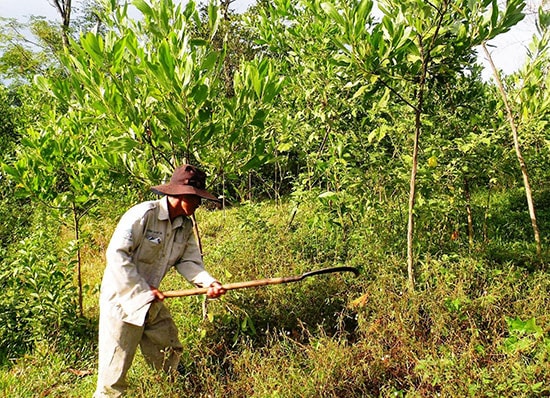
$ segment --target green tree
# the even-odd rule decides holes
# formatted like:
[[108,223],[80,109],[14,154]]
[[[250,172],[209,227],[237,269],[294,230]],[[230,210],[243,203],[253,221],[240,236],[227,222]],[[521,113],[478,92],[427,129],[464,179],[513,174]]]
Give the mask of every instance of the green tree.
[[[521,172],[536,248],[537,255],[541,258],[542,252],[541,240],[528,170],[520,142],[519,130],[530,131],[531,145],[539,147],[544,145],[544,133],[548,124],[548,111],[550,103],[550,98],[548,94],[548,85],[550,78],[548,71],[550,65],[549,60],[550,26],[550,14],[545,12],[540,6],[537,26],[538,34],[534,36],[529,49],[529,58],[525,66],[515,78],[508,90],[504,87],[503,82],[487,48],[486,42],[482,42],[482,47],[491,66],[503,104],[511,131],[514,148]],[[509,90],[516,99],[515,104],[509,100]]]
[[[421,132],[433,130],[435,116],[431,109],[445,93],[444,87],[467,73],[464,68],[475,63],[474,47],[489,37],[493,37],[507,30],[522,18],[523,1],[509,1],[502,13],[495,1],[471,2],[377,1],[381,14],[373,11],[374,2],[367,0],[349,2],[304,0],[297,2],[281,0],[262,5],[260,17],[252,22],[260,33],[260,41],[267,55],[284,60],[280,69],[292,78],[284,97],[293,102],[283,111],[287,113],[294,107],[299,110],[292,113],[296,118],[281,116],[279,130],[283,132],[278,138],[281,148],[300,148],[303,162],[310,171],[305,181],[326,181],[327,174],[334,172],[328,191],[344,186],[360,185],[365,179],[360,171],[366,159],[378,159],[380,168],[386,170],[388,158],[409,163],[409,202],[407,231],[407,265],[410,287],[414,286],[413,258],[414,238],[414,211],[417,193],[418,162]],[[412,153],[408,156],[402,151],[412,130]],[[390,178],[403,179],[403,167],[398,165]],[[334,193],[327,192],[323,197],[335,199]],[[289,135],[282,130],[289,125]]]
[[[224,54],[211,46],[220,18],[219,8],[209,4],[207,21],[201,20],[194,2],[190,2],[184,7],[169,0],[152,2],[136,1],[135,5],[144,15],[137,21],[127,18],[127,6],[121,7],[113,0],[102,18],[108,30],[104,38],[99,31],[84,33],[78,42],[71,42],[71,47],[61,59],[65,72],[64,78],[37,76],[34,86],[50,96],[51,107],[43,123],[28,128],[25,139],[21,143],[16,160],[4,166],[4,171],[22,188],[21,193],[57,212],[73,226],[80,308],[82,314],[82,289],[80,247],[80,221],[101,198],[110,192],[114,180],[119,186],[135,180],[149,186],[167,176],[178,163],[200,161],[210,166],[235,172],[250,162],[263,147],[257,147],[256,131],[260,129],[265,116],[264,103],[273,100],[282,81],[271,71],[268,62],[252,62],[242,66],[235,77],[235,95],[229,98],[225,95],[221,72]],[[206,38],[195,34],[201,31],[203,23],[208,27]],[[212,155],[224,150],[228,158]]]
[[[410,288],[414,286],[413,252],[414,232],[414,214],[419,147],[421,131],[425,129],[426,112],[425,101],[431,94],[434,81],[459,73],[465,65],[471,63],[473,47],[485,40],[507,30],[522,18],[523,1],[513,0],[508,2],[505,10],[501,15],[496,1],[474,2],[465,1],[458,3],[445,0],[426,3],[422,1],[381,1],[379,7],[383,14],[381,23],[369,30],[367,20],[373,5],[372,1],[362,0],[342,10],[329,3],[324,3],[324,10],[341,26],[341,35],[337,42],[343,55],[340,60],[351,67],[359,75],[364,75],[364,83],[359,90],[371,89],[377,86],[389,91],[400,101],[408,105],[413,114],[414,135],[411,160],[407,238],[407,267]],[[484,17],[491,10],[489,18]],[[410,89],[411,83],[415,89]]]
[[273,143],[275,172],[271,178],[281,187],[292,184],[295,190],[295,198],[300,201],[298,193],[316,190],[325,195],[352,206],[359,202],[346,199],[345,187],[355,186],[361,194],[367,193],[368,189],[363,180],[365,173],[360,169],[370,163],[367,159],[371,141],[364,136],[364,129],[370,127],[374,130],[378,120],[368,105],[364,106],[354,103],[353,85],[339,69],[333,58],[339,50],[334,40],[340,28],[323,12],[319,1],[278,1],[271,4],[260,4],[253,12],[246,16],[247,23],[254,32],[255,41],[265,56],[271,58],[277,69],[286,79],[281,98],[273,107],[266,128],[267,139]]
[[[51,83],[52,94],[68,107],[76,107],[96,119],[108,152],[114,156],[108,159],[127,169],[131,174],[147,181],[158,180],[169,174],[170,169],[183,160],[207,160],[213,148],[225,149],[234,156],[243,151],[235,151],[234,142],[255,142],[250,137],[251,132],[259,130],[265,114],[263,102],[273,100],[281,81],[264,62],[257,65],[252,63],[238,70],[235,84],[240,84],[238,95],[228,96],[225,91],[226,82],[221,78],[227,48],[213,45],[221,19],[219,7],[208,5],[206,21],[202,21],[194,2],[190,2],[184,7],[167,0],[154,2],[136,1],[135,5],[142,12],[143,18],[137,22],[128,18],[127,7],[120,7],[113,0],[103,19],[108,31],[105,37],[91,32],[84,34],[78,43],[74,44],[65,62],[69,78]],[[225,162],[232,172],[240,169],[244,162]],[[247,152],[244,163],[254,156],[253,152]],[[251,151],[255,148],[246,146]]]
[[108,174],[104,163],[95,161],[94,154],[101,150],[94,141],[93,126],[89,126],[90,121],[83,120],[76,115],[69,117],[52,114],[45,124],[26,129],[26,136],[22,141],[15,161],[4,164],[3,169],[19,187],[17,194],[21,197],[29,197],[35,205],[42,205],[58,216],[72,226],[74,233],[73,245],[78,284],[80,316],[83,316],[83,291],[80,237],[80,220],[110,188]]
[[59,68],[58,56],[62,47],[58,28],[52,23],[41,17],[32,16],[27,24],[11,19],[0,18],[0,77],[9,81],[11,85],[15,84],[28,83],[33,79],[34,75],[45,75]]

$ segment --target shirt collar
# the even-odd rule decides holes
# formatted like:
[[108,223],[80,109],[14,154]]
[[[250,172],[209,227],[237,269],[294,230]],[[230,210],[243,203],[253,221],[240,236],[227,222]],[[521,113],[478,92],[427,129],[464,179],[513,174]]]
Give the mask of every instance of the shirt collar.
[[[165,220],[163,221],[169,220],[168,202],[167,197],[168,196],[165,196],[159,200],[159,210],[158,219],[161,220]],[[172,224],[172,228],[176,228],[181,226],[183,223],[184,218],[186,218],[186,216],[179,216],[174,219]]]
[[161,220],[168,220],[169,218],[168,204],[167,200],[167,196],[163,196],[158,202],[159,202],[159,208],[158,219]]

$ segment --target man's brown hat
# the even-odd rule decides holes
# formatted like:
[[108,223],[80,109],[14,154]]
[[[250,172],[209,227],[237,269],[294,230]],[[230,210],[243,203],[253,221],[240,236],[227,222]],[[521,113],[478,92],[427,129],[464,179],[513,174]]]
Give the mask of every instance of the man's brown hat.
[[173,196],[185,194],[191,194],[196,195],[202,198],[214,201],[220,201],[215,196],[205,190],[206,184],[206,174],[194,166],[186,164],[175,169],[169,183],[156,186],[154,186],[150,189],[155,193]]

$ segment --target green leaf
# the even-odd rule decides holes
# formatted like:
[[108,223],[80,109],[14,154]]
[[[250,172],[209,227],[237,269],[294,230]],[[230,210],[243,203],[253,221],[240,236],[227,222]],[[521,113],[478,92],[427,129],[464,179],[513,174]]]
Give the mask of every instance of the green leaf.
[[262,129],[264,128],[264,124],[266,116],[266,113],[262,108],[255,113],[252,121],[251,124],[252,125]]
[[362,96],[369,87],[370,86],[364,85],[362,85],[354,94],[352,98],[353,99],[355,99]]
[[518,317],[514,318],[507,318],[506,320],[508,324],[509,331],[512,333],[520,333],[525,334],[534,333],[538,333],[542,332],[542,328],[536,325],[536,321],[535,318],[531,318],[526,321],[523,321]]
[[340,14],[333,4],[325,2],[326,3],[321,3],[321,7],[325,13],[339,25],[342,27],[346,27],[346,22],[344,18]]
[[199,105],[203,103],[206,99],[208,96],[208,88],[209,87],[204,84],[200,84],[196,86],[192,90],[191,94],[196,104]]
[[18,180],[21,178],[21,174],[18,169],[7,164],[2,164],[2,169],[4,172],[5,173],[15,179]]
[[210,2],[208,5],[208,22],[210,30],[210,34],[211,40],[215,35],[218,29],[219,22],[220,18],[219,19],[220,14],[218,5],[217,7],[214,2]]
[[260,157],[256,155],[249,159],[248,162],[242,167],[242,171],[245,172],[250,171],[248,170],[256,169],[264,163],[260,158]]
[[491,26],[493,27],[497,26],[499,11],[497,0],[493,0],[492,3],[491,22]]
[[118,66],[120,63],[122,59],[126,49],[126,37],[122,37],[121,39],[117,40],[113,46],[112,53],[113,66]]
[[218,59],[219,53],[215,51],[211,51],[203,61],[201,67],[204,70],[209,70],[213,69],[214,65],[216,65]]
[[277,82],[271,81],[265,86],[263,100],[266,103],[271,103],[274,98],[278,95],[281,88],[283,86],[284,78],[280,77]]
[[95,35],[91,33],[87,33],[81,40],[81,43],[86,52],[91,56],[95,63],[99,65],[103,63],[103,42],[102,38]]
[[361,0],[361,1],[357,9],[358,20],[360,21],[364,21],[370,14],[372,10],[373,6],[373,1],[371,0]]
[[542,6],[538,8],[538,18],[540,29],[543,30],[550,28],[550,10],[549,12],[545,12]]
[[138,142],[133,139],[129,137],[113,137],[107,142],[107,146],[108,150],[116,152],[129,152],[133,149],[138,146]]
[[332,199],[337,197],[337,193],[331,191],[327,191],[323,193],[321,193],[318,197],[318,198],[323,199]]
[[174,59],[171,53],[169,45],[166,41],[163,41],[159,48],[159,60],[165,73],[169,80],[174,80]]
[[186,7],[185,5],[184,16],[188,19],[189,19],[194,16],[195,13],[196,15],[196,5],[195,1],[191,0],[187,2]]
[[40,90],[45,92],[50,90],[49,84],[49,80],[44,77],[45,76],[39,75],[35,75],[34,79],[34,83]]
[[189,41],[190,45],[195,46],[206,46],[208,45],[208,41],[204,39],[196,38],[194,38]]
[[154,16],[154,13],[152,9],[148,4],[148,3],[143,0],[134,0],[133,3],[136,8],[143,14],[147,16],[152,17]]

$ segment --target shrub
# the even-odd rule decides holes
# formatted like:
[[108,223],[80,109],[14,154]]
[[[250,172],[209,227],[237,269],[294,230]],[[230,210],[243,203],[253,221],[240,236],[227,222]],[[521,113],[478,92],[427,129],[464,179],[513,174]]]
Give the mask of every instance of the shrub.
[[55,237],[50,232],[40,231],[30,236],[17,244],[17,250],[0,263],[0,286],[3,292],[0,298],[0,322],[3,326],[0,331],[1,360],[5,361],[31,351],[41,342],[46,342],[54,347],[62,345],[71,346],[75,338],[85,330],[82,319],[77,316],[76,290],[73,281],[73,271],[71,262],[64,261],[55,254]]

